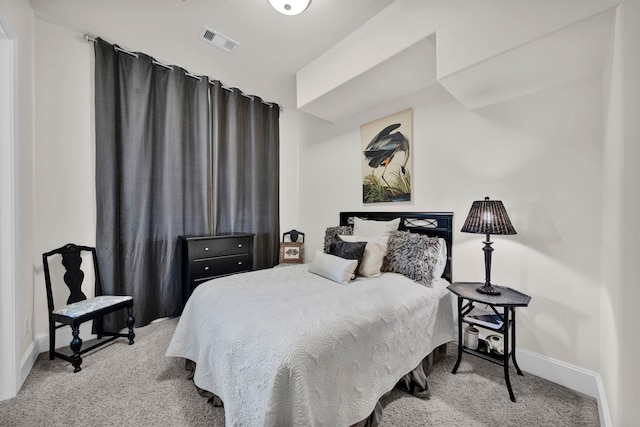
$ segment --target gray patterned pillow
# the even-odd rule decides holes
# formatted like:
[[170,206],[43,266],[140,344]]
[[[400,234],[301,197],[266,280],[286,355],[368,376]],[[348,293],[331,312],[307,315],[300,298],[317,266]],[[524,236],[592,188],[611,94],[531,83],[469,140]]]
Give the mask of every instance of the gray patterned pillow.
[[381,271],[392,272],[398,273],[426,286],[431,286],[434,278],[434,274],[441,248],[441,241],[437,238],[404,231],[396,231],[389,236],[386,253],[382,265]]
[[330,253],[330,246],[332,242],[336,240],[340,241],[338,235],[353,235],[353,226],[335,226],[326,228],[324,240],[324,253]]

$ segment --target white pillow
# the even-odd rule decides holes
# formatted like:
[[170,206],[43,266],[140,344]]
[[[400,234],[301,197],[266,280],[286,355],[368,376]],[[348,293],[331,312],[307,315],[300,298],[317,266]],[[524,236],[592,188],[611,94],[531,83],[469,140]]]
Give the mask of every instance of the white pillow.
[[388,237],[370,237],[354,235],[339,235],[340,239],[347,242],[367,242],[362,260],[361,259],[359,274],[365,277],[378,277],[381,273],[381,268],[387,245]]
[[364,220],[354,216],[353,229],[353,235],[371,237],[389,236],[393,232],[397,230],[400,223],[400,217],[390,221],[386,221]]
[[446,266],[448,253],[447,252],[447,248],[445,239],[439,237],[440,249],[440,253],[439,251],[437,262],[434,269],[434,278],[441,278],[444,273]]
[[309,272],[314,273],[341,284],[347,284],[355,277],[354,273],[358,264],[358,260],[348,260],[330,254],[326,254],[320,250],[316,250],[314,257],[309,267]]

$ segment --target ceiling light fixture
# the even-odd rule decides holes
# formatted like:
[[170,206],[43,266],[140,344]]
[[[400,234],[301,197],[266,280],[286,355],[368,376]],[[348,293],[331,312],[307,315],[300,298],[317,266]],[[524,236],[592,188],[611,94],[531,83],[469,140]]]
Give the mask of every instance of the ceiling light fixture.
[[287,15],[296,15],[301,13],[308,8],[312,0],[268,0],[271,5],[274,9],[280,13]]

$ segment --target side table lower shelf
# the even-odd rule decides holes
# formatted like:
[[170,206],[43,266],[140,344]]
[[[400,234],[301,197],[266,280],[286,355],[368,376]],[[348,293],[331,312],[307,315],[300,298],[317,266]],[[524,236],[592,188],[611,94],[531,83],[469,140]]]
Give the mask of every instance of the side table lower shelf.
[[[517,364],[515,351],[516,345],[516,307],[527,307],[531,298],[527,295],[509,288],[496,286],[501,292],[496,295],[487,295],[476,291],[478,284],[471,282],[455,282],[447,288],[457,296],[458,332],[458,357],[452,372],[455,375],[462,359],[462,353],[473,355],[493,363],[503,366],[505,381],[511,402],[516,402],[509,376],[509,361],[511,360],[516,370],[518,375],[524,375]],[[489,305],[495,314],[501,318],[502,326],[498,328],[487,328],[501,337],[506,354],[502,355],[492,352],[487,352],[487,347],[483,341],[478,341],[478,350],[473,350],[464,346],[463,341],[463,317],[473,309],[475,303]],[[476,326],[476,323],[465,320],[464,322]],[[497,309],[501,309],[501,314]]]
[[[474,355],[490,362],[495,363],[502,366],[504,364],[505,356],[494,352],[489,352],[486,350],[486,346],[483,341],[480,341],[477,351],[466,347],[462,346],[462,352]],[[507,356],[507,357],[511,358],[517,371],[518,375],[523,375],[513,356],[510,351]]]
[[[509,375],[509,360],[511,360],[515,368],[518,375],[522,376],[523,374],[517,363],[514,350],[509,351],[504,355],[486,351],[486,346],[483,341],[479,341],[478,351],[468,348],[463,345],[462,334],[462,321],[459,316],[459,340],[458,357],[452,373],[456,373],[461,361],[463,353],[470,354],[504,367],[504,377],[511,402],[517,402],[513,392]],[[499,330],[494,330],[494,332],[499,333],[504,337],[504,344],[506,349],[512,348],[509,345],[509,336],[515,348],[515,309],[512,307],[505,307],[503,314],[507,327]],[[462,311],[462,300],[460,297],[458,301],[460,314]]]

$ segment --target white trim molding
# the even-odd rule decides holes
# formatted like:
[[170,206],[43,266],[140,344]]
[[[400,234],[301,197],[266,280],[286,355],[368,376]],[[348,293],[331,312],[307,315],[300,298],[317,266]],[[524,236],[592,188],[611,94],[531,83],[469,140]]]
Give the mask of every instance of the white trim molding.
[[[43,333],[37,335],[28,348],[20,362],[20,384],[24,383],[33,366],[41,353],[48,353],[49,349],[49,333]],[[68,348],[72,337],[70,327],[63,327],[56,330],[56,348]],[[80,325],[80,337],[86,342],[95,339],[96,335],[92,333],[92,322],[87,322]]]
[[[63,348],[68,348],[72,339],[71,327],[64,326],[55,330],[56,338],[56,349]],[[32,351],[36,351],[36,359],[39,353],[49,352],[49,333],[41,333],[36,336],[34,340],[34,347]],[[92,327],[93,322],[88,321],[80,325],[79,335],[84,343],[97,338],[96,334],[92,334]]]
[[37,340],[33,340],[28,347],[22,358],[20,362],[20,384],[23,384],[34,365],[38,357],[39,353],[39,344]]
[[15,396],[20,388],[18,364],[19,338],[17,327],[17,308],[18,304],[16,284],[15,227],[16,222],[15,209],[15,155],[17,132],[17,53],[16,35],[12,30],[2,10],[0,10],[0,91],[3,95],[0,99],[0,284],[0,334],[2,345],[0,352],[0,401]]
[[560,385],[564,386],[573,390],[590,396],[596,398],[600,420],[600,425],[604,427],[612,427],[610,414],[600,374],[545,356],[526,350],[516,349],[516,357],[519,366],[523,371]]

